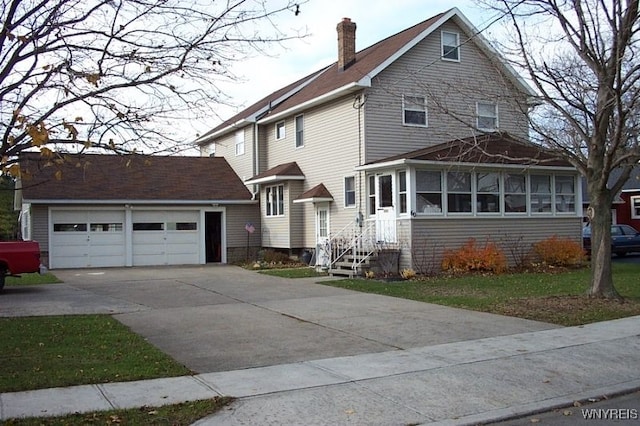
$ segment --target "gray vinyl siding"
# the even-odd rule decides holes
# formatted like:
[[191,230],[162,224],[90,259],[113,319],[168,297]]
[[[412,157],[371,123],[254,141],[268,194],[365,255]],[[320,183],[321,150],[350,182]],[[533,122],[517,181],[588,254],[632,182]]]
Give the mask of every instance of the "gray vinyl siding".
[[[528,125],[523,110],[526,106],[526,98],[515,89],[473,42],[467,42],[466,37],[454,23],[448,22],[425,39],[392,64],[373,80],[372,87],[367,90],[366,115],[366,161],[369,162],[436,144],[473,135],[473,130],[467,123],[475,123],[477,101],[495,102],[498,106],[499,130],[508,132],[517,137],[527,137]],[[428,127],[404,126],[402,101],[403,95],[426,97]],[[460,33],[460,63],[440,60],[440,43],[441,29]],[[456,114],[456,119],[450,114]]]
[[[330,222],[331,232],[341,229],[354,220],[358,208],[344,208],[344,176],[356,176],[356,187],[358,188],[358,174],[353,170],[360,162],[358,119],[359,110],[353,108],[354,96],[350,95],[304,112],[304,147],[295,148],[295,115],[286,118],[286,138],[275,140],[275,122],[263,125],[267,143],[261,147],[261,158],[265,158],[264,170],[272,168],[278,165],[294,161],[299,165],[305,177],[298,192],[293,190],[291,201],[304,192],[323,182],[335,200],[330,204]],[[316,246],[315,227],[315,211],[312,203],[295,203],[289,204],[292,214],[286,216],[290,224],[280,223],[278,218],[265,217],[263,208],[263,221],[269,226],[264,233],[264,246],[297,248]],[[287,225],[291,234],[288,239],[284,236],[275,236],[275,232],[287,231]],[[356,203],[361,199],[356,190]],[[260,191],[264,202],[264,190]],[[292,184],[299,184],[293,180]]]
[[224,157],[229,164],[242,181],[249,179],[255,175],[254,170],[253,126],[251,125],[243,127],[245,139],[245,151],[243,155],[235,155],[235,135],[236,131],[232,131],[228,134],[221,138],[216,140],[215,157]]
[[[225,213],[227,246],[229,248],[246,247],[248,240],[251,247],[257,246],[261,246],[260,235],[261,237],[261,229],[259,207],[256,203],[251,205],[242,205],[228,206]],[[254,224],[255,230],[247,239],[247,232],[244,227],[248,223]]]
[[510,264],[513,265],[514,261],[510,254],[509,248],[515,245],[508,242],[521,239],[518,245],[530,247],[535,243],[555,235],[562,238],[567,238],[581,244],[582,219],[578,217],[552,217],[546,218],[486,218],[458,219],[446,218],[440,219],[416,218],[411,221],[411,241],[399,241],[403,248],[401,258],[401,267],[416,266],[411,264],[411,256],[427,256],[429,260],[434,260],[438,270],[445,250],[459,248],[471,238],[475,238],[479,246],[488,241],[498,244],[503,250]]
[[31,225],[32,239],[38,242],[41,250],[41,260],[47,267],[49,264],[49,244],[48,221],[48,207],[43,205],[35,205],[31,204]]

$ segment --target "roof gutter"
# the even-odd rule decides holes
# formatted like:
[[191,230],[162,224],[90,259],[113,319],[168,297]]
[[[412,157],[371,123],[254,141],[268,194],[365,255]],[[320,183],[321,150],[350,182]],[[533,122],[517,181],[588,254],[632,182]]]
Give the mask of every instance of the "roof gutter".
[[205,205],[217,204],[220,205],[257,204],[258,200],[227,200],[223,199],[219,200],[215,199],[207,200],[128,200],[124,199],[118,200],[93,200],[89,199],[85,200],[71,200],[49,199],[23,199],[23,203],[38,204],[67,205],[71,204],[76,205],[123,205],[127,204],[132,205]]
[[256,122],[259,124],[266,124],[307,109],[314,106],[340,97],[346,94],[358,91],[364,88],[367,88],[371,86],[370,79],[363,79],[357,82],[352,82],[325,94],[312,99],[275,114],[266,116]]
[[564,171],[576,172],[575,168],[568,166],[547,166],[535,164],[515,164],[493,163],[480,163],[458,162],[450,162],[439,160],[426,160],[404,159],[400,159],[390,161],[359,166],[354,169],[357,171],[371,171],[382,170],[406,165],[419,166],[436,166],[440,168],[444,166],[452,166],[454,163],[456,167],[469,168],[485,168],[522,169],[547,170]]

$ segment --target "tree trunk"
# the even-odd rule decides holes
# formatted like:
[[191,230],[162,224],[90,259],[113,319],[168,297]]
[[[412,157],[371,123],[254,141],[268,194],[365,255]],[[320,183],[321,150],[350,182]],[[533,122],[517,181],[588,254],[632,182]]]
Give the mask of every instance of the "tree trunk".
[[612,221],[611,212],[611,196],[606,192],[593,191],[590,195],[591,256],[591,267],[592,271],[591,280],[591,287],[588,294],[595,297],[610,298],[620,299],[621,297],[614,287],[612,274],[611,259],[612,252],[611,248],[611,225]]

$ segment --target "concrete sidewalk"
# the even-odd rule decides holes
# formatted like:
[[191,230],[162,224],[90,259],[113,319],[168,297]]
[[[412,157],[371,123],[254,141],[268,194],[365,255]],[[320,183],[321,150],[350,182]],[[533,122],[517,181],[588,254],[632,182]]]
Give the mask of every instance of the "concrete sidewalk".
[[196,423],[200,425],[335,425],[478,424],[570,404],[574,401],[640,389],[640,316],[576,327],[554,329],[398,350],[230,371],[201,374],[193,376],[122,383],[113,383],[0,394],[0,419],[33,416],[51,416],[77,412],[160,405],[224,395],[239,397],[229,408]]

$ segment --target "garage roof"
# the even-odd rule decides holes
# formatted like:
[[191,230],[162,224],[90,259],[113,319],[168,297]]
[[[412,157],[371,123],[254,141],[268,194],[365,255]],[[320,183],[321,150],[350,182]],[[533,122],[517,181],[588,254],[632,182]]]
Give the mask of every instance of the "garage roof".
[[55,154],[49,158],[44,158],[38,153],[22,154],[20,161],[21,171],[22,199],[26,202],[62,201],[75,202],[83,201],[116,202],[126,201],[203,202],[231,203],[236,202],[251,202],[252,195],[223,157],[152,156],[136,154],[124,155],[74,154]]

